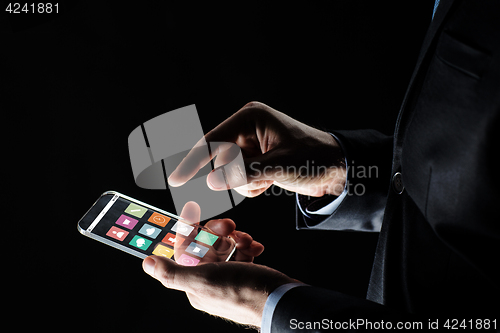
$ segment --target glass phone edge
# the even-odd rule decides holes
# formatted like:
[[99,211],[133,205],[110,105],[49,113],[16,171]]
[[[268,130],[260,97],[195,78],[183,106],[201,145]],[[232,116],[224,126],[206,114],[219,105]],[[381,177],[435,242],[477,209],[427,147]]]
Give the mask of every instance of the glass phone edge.
[[[148,255],[135,251],[129,248],[117,243],[97,235],[84,229],[80,227],[80,223],[95,205],[103,196],[108,195],[116,195],[137,204],[166,215],[181,221],[186,224],[200,228],[203,230],[210,230],[199,224],[194,224],[188,221],[181,217],[136,199],[116,191],[112,190],[108,190],[101,194],[99,197],[80,219],[77,224],[77,228],[79,232],[83,235],[96,240],[120,250],[133,255],[142,259],[146,258]],[[223,236],[230,239],[231,239],[233,243],[233,248],[231,252],[227,257],[225,261],[229,261],[234,254],[236,250],[236,246],[235,241],[232,237],[228,236]]]
[[81,234],[88,237],[96,240],[112,247],[140,258],[144,259],[149,256],[148,255],[133,250],[123,245],[117,243],[95,234],[91,232],[89,232],[83,229],[78,225],[78,229]]

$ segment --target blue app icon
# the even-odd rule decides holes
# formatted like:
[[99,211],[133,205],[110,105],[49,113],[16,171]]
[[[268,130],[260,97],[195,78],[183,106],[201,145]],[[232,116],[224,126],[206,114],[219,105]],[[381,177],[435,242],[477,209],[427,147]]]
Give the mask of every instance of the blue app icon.
[[139,233],[148,237],[154,239],[160,234],[161,230],[162,229],[160,229],[148,224],[144,224],[140,230],[139,229]]

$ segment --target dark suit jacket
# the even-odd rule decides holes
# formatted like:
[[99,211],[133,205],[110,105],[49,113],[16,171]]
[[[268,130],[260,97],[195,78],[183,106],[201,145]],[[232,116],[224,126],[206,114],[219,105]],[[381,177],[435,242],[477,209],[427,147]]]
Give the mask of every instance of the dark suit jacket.
[[[451,318],[500,317],[500,219],[497,211],[500,206],[500,173],[498,167],[500,144],[500,0],[442,0],[427,35],[399,115],[394,136],[388,137],[372,130],[350,131],[332,131],[343,144],[350,165],[378,167],[378,177],[366,178],[349,173],[350,192],[336,211],[328,218],[318,219],[297,213],[297,228],[338,230],[343,229],[375,231],[383,218],[366,300],[314,287],[298,287],[287,292],[276,306],[272,321],[272,332],[298,332],[290,328],[290,319],[304,322],[328,319],[337,321],[361,318],[392,320],[404,318],[409,314],[425,320],[438,316]],[[402,174],[404,189],[399,195],[390,181],[398,171]],[[353,187],[362,183],[366,189],[364,195],[356,195]]]

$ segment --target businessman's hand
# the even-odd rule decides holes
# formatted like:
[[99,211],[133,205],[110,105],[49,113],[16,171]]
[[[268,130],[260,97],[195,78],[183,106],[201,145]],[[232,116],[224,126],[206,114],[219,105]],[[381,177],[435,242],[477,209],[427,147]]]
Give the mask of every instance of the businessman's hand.
[[[226,262],[207,263],[196,266],[182,266],[167,258],[158,256],[150,256],[143,261],[143,267],[144,271],[161,282],[167,288],[185,291],[193,307],[197,309],[241,323],[256,326],[260,326],[264,306],[268,296],[274,289],[283,284],[296,281],[277,271],[267,267],[251,263],[254,257],[259,255],[265,249],[261,244],[253,240],[250,235],[235,230],[235,224],[231,219],[211,220],[206,225],[221,235],[229,235],[236,238],[237,248],[234,261]],[[193,223],[199,221],[200,213],[200,208],[195,202],[188,202],[184,207],[180,216]]]
[[[330,134],[308,126],[264,104],[257,102],[250,102],[207,134],[184,159],[170,176],[168,181],[171,186],[180,186],[194,176],[198,170],[208,163],[210,159],[216,157],[215,168],[207,177],[207,185],[214,190],[225,190],[232,187],[241,194],[252,198],[262,193],[273,184],[288,190],[311,196],[321,196],[325,194],[341,195],[346,179],[345,161],[340,146]],[[220,142],[235,143],[242,151],[244,168],[237,163],[230,163],[234,158],[234,149],[228,149],[222,144],[214,144],[210,155],[195,153],[198,146]],[[224,166],[225,176],[220,167]]]
[[167,258],[156,256],[150,256],[143,261],[143,268],[147,273],[162,283],[165,287],[185,292],[192,306],[197,309],[244,324],[260,327],[265,303],[269,294],[280,285],[296,281],[279,272],[268,267],[251,263],[237,262],[229,262],[209,263],[197,266],[182,266]]

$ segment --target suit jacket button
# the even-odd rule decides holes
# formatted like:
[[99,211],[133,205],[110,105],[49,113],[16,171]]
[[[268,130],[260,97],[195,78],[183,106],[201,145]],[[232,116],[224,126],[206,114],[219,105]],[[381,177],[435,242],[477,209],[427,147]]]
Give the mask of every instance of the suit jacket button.
[[397,194],[401,194],[404,190],[403,182],[402,178],[402,174],[399,172],[397,172],[393,175],[392,180],[392,185],[393,189]]

